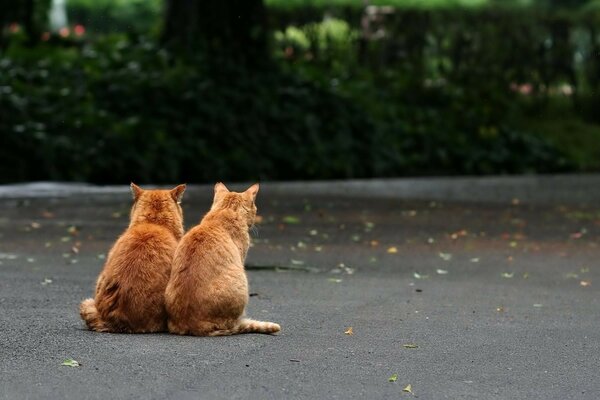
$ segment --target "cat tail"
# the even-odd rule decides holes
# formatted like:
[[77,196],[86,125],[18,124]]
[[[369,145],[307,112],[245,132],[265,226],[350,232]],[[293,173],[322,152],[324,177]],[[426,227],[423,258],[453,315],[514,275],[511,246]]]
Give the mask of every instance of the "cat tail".
[[98,311],[96,307],[95,300],[90,298],[83,301],[80,305],[80,315],[87,325],[88,329],[95,331],[101,332],[105,332],[109,331],[107,324],[101,319]]
[[217,330],[210,333],[209,336],[218,336],[239,334],[248,333],[258,333],[273,334],[279,332],[281,329],[280,325],[272,322],[260,321],[249,319],[244,318],[239,320],[235,326],[231,329],[223,330]]

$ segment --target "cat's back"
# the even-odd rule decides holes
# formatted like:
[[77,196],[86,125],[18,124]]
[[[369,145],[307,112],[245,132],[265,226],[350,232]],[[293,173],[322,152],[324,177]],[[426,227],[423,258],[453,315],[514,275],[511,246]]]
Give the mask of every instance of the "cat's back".
[[148,223],[135,225],[127,229],[119,238],[112,249],[111,256],[112,262],[118,264],[125,262],[129,265],[139,262],[152,262],[152,260],[172,257],[177,245],[177,241],[174,235],[166,228],[162,226]]
[[226,248],[232,245],[231,237],[219,224],[212,221],[202,221],[200,224],[190,229],[184,236],[179,244],[178,251],[184,251],[188,253],[193,253],[211,251],[216,251],[220,249]]

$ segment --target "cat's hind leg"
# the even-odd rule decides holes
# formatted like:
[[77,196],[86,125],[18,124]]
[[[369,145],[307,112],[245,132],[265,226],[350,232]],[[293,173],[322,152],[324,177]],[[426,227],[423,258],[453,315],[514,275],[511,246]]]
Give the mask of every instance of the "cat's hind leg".
[[96,307],[95,300],[90,298],[83,301],[80,305],[80,315],[87,325],[88,329],[95,331],[102,332],[109,332],[111,331],[105,322],[102,320]]

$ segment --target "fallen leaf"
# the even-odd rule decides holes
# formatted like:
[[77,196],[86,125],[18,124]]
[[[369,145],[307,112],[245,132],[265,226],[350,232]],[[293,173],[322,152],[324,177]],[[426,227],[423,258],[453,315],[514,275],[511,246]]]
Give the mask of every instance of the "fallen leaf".
[[290,260],[292,265],[298,265],[296,266],[304,265],[304,261],[293,259]]
[[41,284],[45,286],[52,283],[53,281],[51,279],[45,278],[44,281],[41,282]]
[[70,358],[68,358],[63,361],[61,365],[64,366],[74,367],[78,367],[82,365],[77,361]]
[[443,269],[438,269],[436,270],[437,274],[444,275],[448,274],[448,271]]
[[441,258],[445,261],[450,261],[452,258],[452,254],[448,253],[446,253],[440,252],[439,254],[440,258]]
[[414,344],[404,344],[403,347],[407,349],[414,349],[419,347],[418,345]]
[[390,382],[396,382],[398,378],[398,375],[399,374],[395,373],[391,375],[388,380]]
[[403,392],[407,392],[412,394],[413,393],[412,390],[412,386],[413,385],[409,384],[404,388],[403,387]]
[[353,335],[353,329],[352,327],[348,327],[344,333],[347,335]]
[[74,236],[78,234],[79,233],[77,227],[75,226],[70,226],[67,230],[68,233]]
[[390,247],[387,249],[387,253],[392,254],[396,254],[398,251],[396,247]]
[[481,260],[478,258],[472,258],[471,257],[470,262],[475,263],[477,263]]
[[336,278],[329,278],[328,281],[334,283],[341,283],[342,281],[342,279]]
[[508,273],[509,272],[505,272],[500,275],[504,278],[505,278],[509,279],[514,277],[514,272]]
[[428,275],[423,275],[416,272],[414,272],[413,275],[414,278],[417,279],[427,279],[428,277]]
[[543,305],[538,303],[537,303],[532,305],[534,306],[532,307],[539,308],[543,307]]
[[351,235],[353,236],[351,237],[354,242],[359,242],[361,240],[361,236],[357,234],[353,234],[355,235]]
[[47,219],[54,218],[54,214],[46,210],[41,213],[42,217],[47,218]]
[[311,236],[316,236],[318,233],[319,232],[315,229],[312,230],[310,230],[309,233]]
[[591,282],[590,281],[586,281],[582,280],[581,282],[580,280],[580,286],[585,287],[591,286]]
[[282,222],[286,223],[287,224],[299,224],[300,222],[300,218],[297,218],[299,217],[288,215],[290,216],[287,216],[283,217]]
[[41,226],[41,224],[37,222],[33,222],[30,224],[31,228],[35,229],[39,229]]

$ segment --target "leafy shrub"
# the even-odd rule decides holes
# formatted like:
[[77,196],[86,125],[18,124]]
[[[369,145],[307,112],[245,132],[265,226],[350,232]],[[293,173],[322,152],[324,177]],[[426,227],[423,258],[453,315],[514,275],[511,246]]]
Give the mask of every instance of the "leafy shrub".
[[0,182],[40,179],[83,180],[102,183],[134,180],[159,182],[264,179],[318,179],[434,173],[490,173],[561,170],[561,154],[545,142],[503,127],[482,129],[481,110],[472,110],[472,118],[448,118],[453,111],[434,104],[448,101],[456,107],[461,107],[456,98],[448,99],[446,92],[434,94],[425,102],[434,106],[399,107],[400,98],[388,97],[381,99],[368,91],[354,92],[352,88],[332,87],[329,82],[312,81],[280,70],[247,71],[226,63],[216,65],[198,60],[184,62],[175,58],[151,42],[143,41],[133,44],[117,38],[78,48],[41,47],[36,49],[14,48],[0,62]]
[[28,179],[90,180],[96,182],[125,181],[134,178],[141,181],[202,181],[218,179],[236,180],[254,178],[327,178],[371,175],[373,170],[368,161],[376,157],[374,143],[377,137],[370,120],[348,101],[304,80],[274,71],[256,72],[251,76],[231,65],[220,66],[218,75],[202,63],[181,63],[148,41],[132,45],[120,40],[83,48],[80,57],[71,50],[54,51],[44,57],[31,57],[30,50],[21,49],[19,56],[0,59],[0,130],[3,134],[0,145],[0,179],[4,182]]

